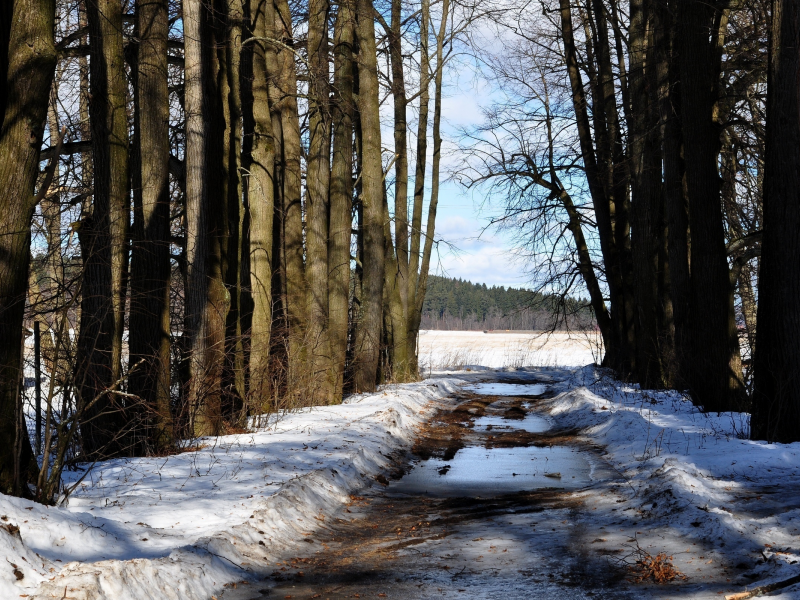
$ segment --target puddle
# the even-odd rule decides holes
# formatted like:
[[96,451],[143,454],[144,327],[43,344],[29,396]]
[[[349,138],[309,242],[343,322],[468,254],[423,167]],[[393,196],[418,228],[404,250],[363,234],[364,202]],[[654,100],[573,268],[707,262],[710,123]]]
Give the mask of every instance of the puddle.
[[547,390],[547,386],[542,384],[515,384],[493,383],[479,383],[470,385],[464,386],[464,390],[479,394],[487,395],[508,396],[538,396],[542,394]]
[[502,494],[548,488],[577,489],[593,483],[594,467],[580,451],[566,447],[556,446],[547,448],[531,447],[486,449],[481,447],[469,447],[459,450],[451,461],[432,459],[417,464],[413,470],[388,488],[388,493],[419,494],[440,497],[488,497]]
[[548,430],[552,427],[552,423],[546,418],[535,414],[527,414],[524,419],[518,420],[511,420],[499,415],[486,416],[475,419],[474,424],[474,430],[479,432],[494,431],[504,432],[508,431],[521,430],[532,433],[542,433]]

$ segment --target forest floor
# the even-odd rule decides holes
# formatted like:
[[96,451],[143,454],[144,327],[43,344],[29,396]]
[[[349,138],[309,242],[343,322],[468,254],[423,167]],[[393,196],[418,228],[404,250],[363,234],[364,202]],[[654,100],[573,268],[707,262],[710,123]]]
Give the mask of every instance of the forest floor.
[[[613,380],[601,368],[548,366],[490,369],[458,362],[457,370],[441,371],[421,383],[387,386],[375,394],[350,397],[344,405],[306,409],[278,416],[250,433],[204,439],[190,452],[162,458],[113,460],[67,474],[67,483],[80,484],[68,502],[54,508],[0,495],[0,596],[80,600],[337,598],[715,598],[789,580],[800,574],[800,446],[747,441],[747,414],[702,414],[678,392],[652,392]],[[800,598],[800,584],[782,586],[775,598]],[[573,365],[586,356],[583,345],[572,352]],[[542,355],[533,363],[552,365],[552,358]]]

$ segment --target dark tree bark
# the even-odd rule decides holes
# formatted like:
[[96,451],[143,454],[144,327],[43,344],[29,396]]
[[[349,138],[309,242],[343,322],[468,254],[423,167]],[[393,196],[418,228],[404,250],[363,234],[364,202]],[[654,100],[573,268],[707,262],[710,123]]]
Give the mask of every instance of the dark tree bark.
[[207,435],[219,432],[221,426],[220,415],[221,374],[223,365],[226,304],[222,259],[225,218],[225,197],[222,190],[224,149],[221,99],[218,86],[220,67],[216,50],[215,25],[210,7],[201,0],[184,0],[185,54],[186,172],[186,256],[188,269],[185,293],[185,325],[184,338],[189,377],[188,385],[187,422],[190,435]]
[[54,45],[55,0],[16,0],[3,4],[0,28],[2,67],[2,124],[0,130],[0,208],[4,217],[0,221],[0,353],[0,438],[3,442],[0,454],[0,492],[7,494],[27,493],[27,476],[37,471],[26,430],[19,427],[21,412],[20,398],[22,334],[30,251],[30,226],[36,202],[34,187],[39,168],[39,150],[41,146],[51,84],[57,57]]
[[301,195],[302,188],[301,153],[302,149],[297,100],[297,80],[292,29],[291,13],[287,0],[275,0],[276,18],[273,39],[278,39],[281,43],[276,52],[276,72],[267,67],[277,86],[273,101],[280,119],[280,124],[274,130],[280,142],[279,156],[281,188],[280,221],[281,234],[279,241],[281,248],[280,274],[282,283],[283,308],[286,324],[284,341],[288,350],[288,366],[289,384],[293,390],[303,380],[308,380],[308,363],[307,326],[308,308],[304,252]]
[[356,35],[359,45],[358,66],[359,82],[358,105],[362,141],[361,156],[362,160],[361,169],[362,191],[360,200],[363,206],[364,218],[361,228],[364,244],[363,267],[363,296],[355,332],[354,355],[357,361],[354,367],[354,388],[356,392],[370,392],[375,390],[378,373],[382,319],[384,273],[385,265],[383,213],[383,174],[381,160],[381,139],[379,105],[379,89],[373,13],[374,9],[371,0],[356,0]]
[[279,331],[283,337],[281,343],[286,347],[289,390],[299,391],[297,386],[308,380],[308,347],[306,333],[308,310],[308,291],[306,285],[303,234],[301,151],[300,124],[297,105],[297,82],[291,14],[287,0],[275,0],[275,21],[272,38],[281,42],[276,47],[274,66],[271,59],[267,65],[268,73],[275,86],[275,94],[271,95],[274,113],[279,122],[273,126],[278,146],[278,178],[280,185],[278,215],[279,271],[282,315],[285,322]]
[[[416,303],[410,325],[411,336],[416,340],[419,332],[423,304],[426,293],[428,277],[433,248],[440,182],[441,148],[442,90],[443,82],[444,48],[450,5],[450,0],[443,0],[440,25],[436,37],[436,69],[434,79],[434,117],[432,127],[433,149],[433,156],[431,178],[431,189],[422,258],[419,274],[419,282],[416,297]],[[414,353],[416,355],[416,347]]]
[[753,438],[786,443],[800,440],[800,294],[800,4],[795,0],[773,0],[769,57],[763,229],[759,288],[758,323],[754,365],[754,390],[751,429]]
[[716,88],[713,47],[710,35],[715,21],[716,6],[703,0],[688,0],[680,3],[678,18],[679,57],[682,101],[681,110],[691,237],[690,322],[691,332],[689,385],[694,401],[710,412],[744,408],[745,400],[738,340],[726,252],[720,193],[720,181],[717,163],[719,150],[719,130],[713,119],[714,93]]
[[420,20],[420,81],[419,106],[413,200],[408,279],[408,305],[409,309],[407,342],[408,346],[407,355],[414,361],[410,366],[411,373],[417,373],[418,369],[417,359],[418,317],[414,312],[420,303],[418,290],[424,196],[426,176],[430,94],[429,95],[430,77],[429,50],[430,0],[422,0]]
[[242,243],[242,176],[242,52],[244,12],[243,0],[226,0],[223,7],[225,16],[219,38],[224,39],[224,64],[225,78],[221,101],[225,107],[225,121],[226,179],[225,203],[226,207],[223,251],[224,283],[227,291],[228,305],[225,328],[225,360],[222,385],[222,418],[232,423],[238,423],[243,417],[242,410],[245,393],[245,363],[242,322]]
[[114,0],[92,0],[87,3],[90,44],[90,79],[91,99],[89,105],[91,128],[94,183],[92,213],[84,217],[79,230],[84,266],[81,305],[81,318],[76,365],[76,382],[81,406],[87,407],[81,429],[84,451],[92,455],[102,449],[107,453],[120,452],[119,434],[124,422],[122,414],[125,405],[111,390],[119,386],[121,374],[122,341],[128,264],[128,226],[130,215],[128,188],[128,151],[127,89],[122,30],[122,5]]
[[402,47],[402,0],[392,0],[390,29],[388,34],[391,65],[391,87],[394,105],[395,186],[394,193],[394,252],[396,256],[396,267],[387,270],[387,283],[393,291],[390,301],[393,324],[392,364],[394,381],[408,381],[414,374],[408,354],[409,350],[407,338],[408,332],[409,307],[408,303],[409,295],[408,285],[409,279],[408,190],[407,113],[407,104]]
[[681,124],[681,95],[674,17],[678,4],[673,0],[666,6],[656,7],[663,34],[659,58],[660,83],[659,88],[659,105],[663,143],[664,193],[665,213],[668,235],[668,254],[673,321],[672,333],[673,353],[670,369],[672,383],[684,390],[688,383],[688,370],[690,331],[689,317],[690,313],[689,233],[688,206],[684,186],[684,173],[683,146]]
[[[9,56],[11,52],[11,48],[10,44],[13,18],[14,2],[4,2],[0,8],[0,78],[5,82],[8,74],[9,66]],[[0,87],[0,122],[4,122],[6,108],[10,91],[8,86],[4,85]]]
[[[571,87],[573,107],[575,112],[582,158],[597,220],[598,232],[606,269],[610,271],[619,259],[613,235],[609,202],[602,184],[595,154],[582,79],[577,60],[572,21],[572,14],[569,0],[560,0],[561,31],[567,70]],[[629,367],[633,368],[633,357],[623,355],[617,336],[618,327],[614,327],[606,310],[596,316],[603,340],[606,354],[605,362],[620,373],[624,375]],[[609,282],[610,287],[614,286],[613,278]]]
[[140,397],[143,403],[142,424],[145,428],[137,452],[142,453],[147,448],[160,450],[172,445],[172,422],[170,406],[170,321],[169,308],[170,254],[169,133],[169,100],[167,70],[167,47],[169,27],[167,0],[140,0],[137,6],[138,51],[135,102],[137,168],[134,172],[134,230],[131,263],[130,340],[130,366],[132,370],[128,391]]
[[[592,34],[597,65],[597,80],[593,86],[593,110],[599,174],[609,205],[609,212],[613,234],[613,259],[608,265],[607,276],[610,280],[609,290],[611,326],[620,361],[624,357],[634,357],[636,341],[630,229],[630,167],[622,134],[611,57],[606,10],[602,0],[592,0],[591,4],[594,23]],[[624,376],[632,372],[633,364],[629,364],[631,358],[625,358],[618,366],[619,373]],[[622,76],[621,83],[625,106],[630,101],[626,79]],[[609,360],[609,365],[619,359]]]
[[657,88],[656,67],[653,30],[661,25],[655,21],[653,6],[648,0],[632,0],[630,4],[630,56],[629,85],[631,121],[629,125],[631,164],[632,218],[631,247],[636,305],[636,353],[637,379],[643,388],[662,388],[669,384],[662,360],[666,343],[661,329],[663,304],[660,281],[660,252],[664,238],[661,150],[660,130],[658,124],[657,104],[650,99],[651,91]]

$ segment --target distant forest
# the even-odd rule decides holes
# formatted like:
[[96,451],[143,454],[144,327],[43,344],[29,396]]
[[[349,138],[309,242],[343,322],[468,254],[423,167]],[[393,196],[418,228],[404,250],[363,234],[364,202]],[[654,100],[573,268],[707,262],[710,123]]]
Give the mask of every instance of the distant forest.
[[593,325],[593,319],[588,300],[565,298],[554,295],[547,295],[529,290],[499,286],[494,286],[432,275],[429,279],[427,293],[423,307],[421,328],[439,330],[535,330],[577,328]]

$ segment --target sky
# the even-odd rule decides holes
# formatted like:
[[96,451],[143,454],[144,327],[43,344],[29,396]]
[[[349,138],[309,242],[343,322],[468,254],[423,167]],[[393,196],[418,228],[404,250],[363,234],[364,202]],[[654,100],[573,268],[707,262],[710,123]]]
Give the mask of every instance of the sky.
[[[510,287],[527,287],[531,277],[525,273],[525,263],[519,258],[509,234],[487,227],[491,217],[499,212],[501,199],[487,196],[484,190],[466,190],[456,182],[447,180],[459,154],[454,149],[461,131],[481,124],[483,120],[482,109],[489,106],[498,93],[483,76],[474,63],[454,61],[447,65],[442,106],[442,134],[443,138],[442,171],[436,226],[436,239],[445,241],[439,245],[438,256],[431,257],[431,274],[463,279],[478,283]],[[429,177],[433,141],[429,140]],[[391,140],[391,129],[386,129],[385,140]],[[433,102],[431,98],[430,117],[432,122]],[[387,114],[386,124],[391,125],[391,117]],[[416,116],[409,114],[410,122]],[[426,193],[426,216],[428,194]],[[410,127],[415,130],[416,124]]]
[[431,264],[431,273],[492,285],[500,285],[508,287],[526,287],[530,278],[524,272],[524,262],[518,259],[512,240],[506,234],[487,227],[489,216],[496,211],[492,208],[480,208],[480,200],[453,183],[447,182],[440,192],[439,209],[437,213],[436,238],[446,241],[448,245],[440,244],[439,261]]
[[[468,191],[454,181],[446,181],[447,171],[457,157],[443,151],[443,176],[437,215],[437,238],[441,238],[456,247],[457,251],[448,250],[440,243],[440,260],[437,274],[469,280],[475,283],[516,287],[527,287],[531,277],[524,272],[525,262],[519,258],[510,235],[488,226],[491,217],[499,213],[502,199],[487,196],[485,190]],[[461,129],[481,124],[483,120],[482,108],[488,106],[496,92],[487,82],[474,76],[474,70],[455,67],[448,80],[442,105],[443,121],[442,127],[446,145],[452,146]]]

